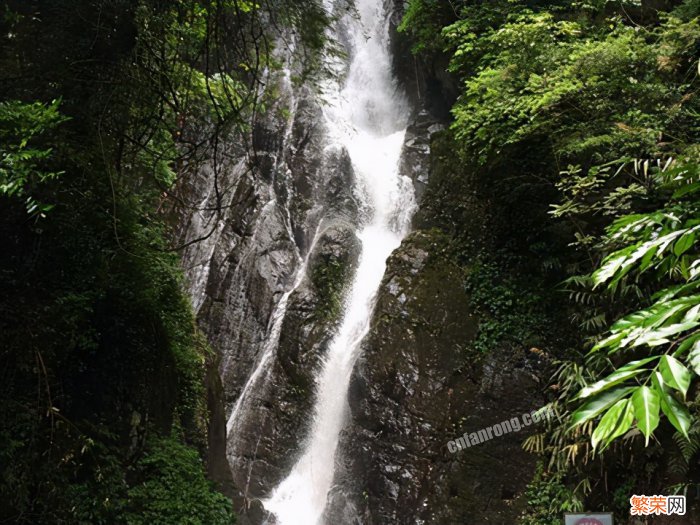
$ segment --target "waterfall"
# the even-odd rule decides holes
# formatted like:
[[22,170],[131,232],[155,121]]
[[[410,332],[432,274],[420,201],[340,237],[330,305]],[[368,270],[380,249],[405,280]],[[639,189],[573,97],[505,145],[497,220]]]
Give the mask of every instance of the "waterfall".
[[280,525],[315,525],[321,520],[334,474],[334,458],[342,425],[347,414],[347,392],[353,367],[361,348],[361,343],[369,328],[376,295],[385,270],[387,258],[400,244],[409,227],[410,219],[415,206],[412,182],[398,173],[398,169],[408,116],[407,104],[397,89],[391,71],[389,48],[388,16],[382,0],[356,0],[356,12],[345,16],[337,24],[344,24],[347,31],[349,63],[336,58],[327,58],[328,65],[340,74],[325,84],[324,117],[328,135],[326,148],[345,148],[350,156],[355,174],[355,194],[362,207],[363,213],[356,234],[361,244],[361,256],[347,295],[339,328],[330,345],[316,380],[316,394],[314,414],[304,451],[288,475],[263,503],[266,509],[275,515]]

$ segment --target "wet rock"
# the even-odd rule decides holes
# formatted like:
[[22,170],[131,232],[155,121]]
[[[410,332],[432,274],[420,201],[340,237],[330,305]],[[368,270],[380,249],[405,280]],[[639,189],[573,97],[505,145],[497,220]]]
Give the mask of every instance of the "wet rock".
[[[338,324],[343,293],[357,263],[360,248],[354,233],[366,210],[360,209],[353,193],[353,166],[345,149],[325,147],[322,111],[314,87],[293,85],[287,79],[300,71],[295,57],[280,57],[292,74],[273,72],[267,83],[280,91],[246,138],[233,137],[211,156],[220,160],[216,168],[204,168],[181,188],[183,201],[192,205],[180,209],[180,242],[189,243],[182,259],[198,322],[218,356],[219,385],[212,381],[212,403],[220,404],[211,430],[215,438],[212,460],[220,461],[225,448],[228,466],[218,464],[209,471],[232,491],[240,523],[272,523],[259,503],[290,470],[304,442],[312,409],[315,373]],[[352,523],[368,513],[379,494],[398,505],[405,500],[405,485],[420,473],[406,464],[417,453],[406,439],[392,440],[386,451],[380,441],[377,452],[362,432],[421,436],[427,442],[440,431],[440,424],[427,417],[417,420],[398,409],[404,398],[417,399],[415,410],[425,410],[426,392],[441,391],[444,382],[432,360],[448,355],[431,342],[431,323],[441,326],[450,345],[459,339],[456,321],[443,326],[442,316],[468,312],[429,312],[432,292],[412,287],[432,263],[430,247],[415,241],[394,255],[386,281],[395,288],[382,290],[370,342],[389,367],[380,332],[386,328],[393,348],[405,346],[405,361],[393,364],[377,377],[359,366],[350,392],[361,452],[339,455],[347,473],[366,467],[376,453],[387,460],[379,478],[349,498],[342,484],[330,494],[337,523]],[[430,137],[445,124],[438,97],[427,94],[425,78],[410,85],[408,73],[415,63],[397,54],[396,66],[424,111],[415,110],[406,134],[400,172],[411,179],[419,195],[427,183]],[[288,298],[276,348],[244,403],[235,433],[224,436],[225,415],[230,414],[263,356],[283,297]],[[384,414],[372,398],[375,390],[391,400],[386,415],[395,418],[384,425],[380,421]],[[434,273],[450,282],[450,271]],[[252,139],[252,152],[242,147]],[[408,351],[416,346],[424,349],[417,353]]]
[[[282,74],[269,80],[279,88],[280,95],[253,129],[253,152],[240,151],[236,137],[220,148],[230,153],[216,168],[204,168],[182,190],[183,200],[197,203],[196,211],[186,208],[180,210],[180,241],[190,243],[182,258],[199,323],[218,356],[219,388],[212,382],[212,402],[220,404],[212,428],[213,446],[211,473],[234,496],[235,509],[243,522],[261,523],[264,517],[258,499],[265,498],[289,470],[304,440],[312,408],[315,372],[337,324],[343,293],[359,257],[359,243],[354,234],[360,211],[353,193],[353,168],[346,150],[326,147],[324,123],[316,92],[312,88],[287,84]],[[225,414],[230,414],[266,351],[282,299],[296,285],[285,304],[277,347],[243,400],[234,432],[225,437]]]
[[430,169],[431,141],[433,134],[443,130],[445,126],[442,122],[438,121],[425,110],[421,110],[407,128],[399,168],[399,173],[410,178],[413,182],[417,201],[420,202],[429,180]]
[[246,501],[268,496],[270,490],[282,480],[299,454],[307,437],[308,423],[312,416],[315,387],[314,378],[339,320],[340,310],[329,313],[324,309],[324,301],[330,291],[319,285],[313,275],[330,263],[337,263],[343,270],[336,274],[333,293],[337,294],[340,302],[359,256],[359,244],[352,225],[337,220],[321,232],[310,256],[306,276],[291,296],[282,327],[274,361],[267,373],[267,379],[255,388],[255,417],[248,417],[237,429],[235,447],[229,447],[229,461],[232,465],[237,486],[242,487]]
[[387,0],[392,14],[390,20],[391,26],[390,41],[394,73],[398,81],[406,90],[411,106],[417,110],[424,109],[438,122],[447,122],[451,120],[450,110],[460,92],[458,81],[448,73],[449,55],[436,53],[426,57],[413,54],[411,50],[412,44],[408,36],[395,30],[400,25],[406,6],[406,2],[399,0]]
[[496,352],[488,356],[474,355],[464,350],[477,330],[462,283],[461,269],[452,263],[442,237],[433,231],[413,233],[390,259],[369,335],[365,341],[363,353],[354,371],[349,396],[352,417],[342,434],[337,466],[336,485],[328,512],[332,523],[341,523],[347,508],[356,505],[362,524],[398,523],[488,523],[513,525],[523,506],[522,493],[533,469],[533,459],[520,448],[526,432],[509,434],[454,454],[449,451],[446,443],[468,431],[475,431],[540,407],[544,401],[533,375],[539,364],[531,355]]

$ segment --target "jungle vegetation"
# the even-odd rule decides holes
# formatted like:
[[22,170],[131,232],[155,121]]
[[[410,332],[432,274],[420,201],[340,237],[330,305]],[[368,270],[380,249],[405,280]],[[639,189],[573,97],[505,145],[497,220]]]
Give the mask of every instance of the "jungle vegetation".
[[325,16],[313,1],[283,0],[256,3],[245,0],[162,1],[158,0],[63,0],[2,2],[0,9],[0,382],[0,523],[67,523],[232,524],[231,502],[205,477],[208,417],[204,371],[212,362],[211,352],[198,330],[184,289],[169,211],[175,204],[190,211],[196,208],[175,191],[207,159],[216,159],[221,142],[233,134],[245,144],[256,115],[265,109],[260,93],[262,71],[276,67],[268,27],[296,27],[311,57],[320,45]]
[[[496,320],[483,326],[478,350],[494,350],[505,333],[493,338],[492,325],[511,327],[512,338],[528,344],[528,325],[543,329],[542,312],[530,306],[533,291],[517,279],[556,284],[554,303],[568,315],[549,324],[551,332],[566,332],[568,336],[547,347],[557,371],[552,382],[552,403],[560,416],[547,430],[528,438],[525,447],[542,455],[542,467],[533,481],[527,523],[559,523],[561,511],[583,509],[585,500],[629,514],[629,504],[604,495],[603,481],[625,483],[628,492],[661,475],[670,492],[683,492],[696,485],[700,431],[698,401],[700,366],[700,259],[698,242],[700,226],[700,98],[700,1],[601,0],[565,1],[529,0],[410,0],[399,30],[409,37],[417,59],[430,63],[446,56],[458,86],[450,130],[441,140],[461,153],[451,170],[468,179],[507,213],[523,213],[529,220],[512,219],[523,227],[499,237],[509,255],[481,254],[468,282],[476,303]],[[503,314],[492,290],[510,286],[508,315]],[[511,259],[534,261],[520,278]],[[454,211],[442,218],[456,232],[462,219]]]

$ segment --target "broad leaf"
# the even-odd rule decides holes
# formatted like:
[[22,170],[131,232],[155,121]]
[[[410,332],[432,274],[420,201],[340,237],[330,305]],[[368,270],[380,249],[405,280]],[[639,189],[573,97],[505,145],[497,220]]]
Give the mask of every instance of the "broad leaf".
[[700,375],[700,333],[694,340],[691,348],[687,358],[688,363],[695,373],[695,374]]
[[689,440],[688,432],[691,425],[691,417],[686,407],[680,404],[665,387],[663,378],[660,373],[656,372],[652,377],[656,391],[659,395],[661,409],[668,419],[671,424],[684,436]]
[[614,372],[605,378],[593,384],[582,389],[576,397],[577,398],[586,398],[606,390],[637,375],[646,370],[642,369],[640,370],[632,370],[618,371]]
[[696,239],[696,235],[694,229],[692,229],[686,233],[679,238],[674,245],[673,251],[675,256],[679,257],[688,250],[694,245]]
[[635,250],[636,246],[630,246],[622,250],[615,252],[604,261],[601,267],[592,274],[592,278],[594,283],[594,288],[604,283],[613,277],[627,259],[630,254]]
[[[643,331],[636,337],[634,337],[634,343],[630,346],[635,347],[645,344],[649,346],[657,346],[668,343],[670,342],[669,337],[685,331],[690,330],[700,325],[700,322],[696,321],[688,321],[681,323],[677,323],[662,327],[656,330],[648,331]],[[626,346],[625,344],[621,344],[621,346]]]
[[616,372],[623,372],[631,370],[635,370],[655,360],[659,359],[659,356],[653,356],[646,358],[629,362],[625,365],[618,368]]
[[577,426],[584,423],[589,420],[594,418],[620,399],[635,389],[632,387],[621,387],[603,393],[588,402],[575,411],[571,417],[572,426]]
[[635,418],[637,419],[637,427],[641,430],[645,437],[645,446],[648,445],[650,436],[657,427],[659,423],[660,402],[658,393],[646,386],[642,386],[637,388],[631,399],[634,409]]
[[666,384],[682,393],[685,399],[691,380],[691,375],[687,368],[679,361],[670,355],[664,355],[661,359],[659,369]]
[[617,402],[607,411],[594,431],[592,437],[592,445],[594,449],[601,443],[605,447],[617,437],[624,434],[631,428],[634,418],[634,412],[632,404],[629,399],[622,399]]
[[673,354],[674,358],[683,355],[687,351],[695,346],[696,342],[700,339],[700,332],[693,334],[689,336],[681,342],[676,350]]

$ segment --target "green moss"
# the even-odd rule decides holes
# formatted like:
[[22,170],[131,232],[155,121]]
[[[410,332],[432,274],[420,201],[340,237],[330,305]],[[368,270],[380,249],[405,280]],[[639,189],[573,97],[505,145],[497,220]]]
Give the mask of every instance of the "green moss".
[[324,254],[319,259],[314,266],[311,277],[312,283],[316,292],[318,299],[315,310],[315,314],[318,319],[325,321],[337,320],[341,313],[342,307],[343,294],[349,274],[349,266],[347,262],[336,256]]
[[548,328],[548,319],[542,294],[510,269],[501,267],[494,261],[478,260],[467,269],[466,289],[470,296],[470,303],[479,320],[478,334],[472,345],[477,351],[484,352],[492,350],[505,343],[527,346],[541,346],[545,341],[544,335]]

